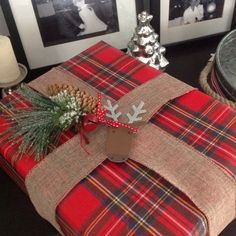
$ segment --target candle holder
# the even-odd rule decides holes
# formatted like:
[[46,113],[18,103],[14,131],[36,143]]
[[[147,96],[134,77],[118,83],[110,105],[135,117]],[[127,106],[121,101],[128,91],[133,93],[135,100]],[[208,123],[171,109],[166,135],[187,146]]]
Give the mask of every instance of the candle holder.
[[2,98],[9,94],[10,94],[15,90],[21,86],[23,81],[26,77],[28,72],[27,67],[22,64],[18,63],[19,68],[20,72],[20,75],[14,81],[6,83],[0,83],[1,92],[1,96]]

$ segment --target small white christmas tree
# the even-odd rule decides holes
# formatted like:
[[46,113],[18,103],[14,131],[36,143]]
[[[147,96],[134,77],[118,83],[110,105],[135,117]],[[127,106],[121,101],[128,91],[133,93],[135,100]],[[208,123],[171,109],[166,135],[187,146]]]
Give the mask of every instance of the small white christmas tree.
[[166,50],[165,49],[158,41],[158,34],[156,34],[153,28],[150,24],[151,19],[152,20],[153,16],[148,14],[146,11],[144,11],[138,15],[138,20],[139,22],[137,27],[136,28],[133,36],[128,44],[128,49],[127,53],[132,56],[136,58],[144,63],[149,65],[159,70],[163,70],[169,63],[165,57],[164,56]]

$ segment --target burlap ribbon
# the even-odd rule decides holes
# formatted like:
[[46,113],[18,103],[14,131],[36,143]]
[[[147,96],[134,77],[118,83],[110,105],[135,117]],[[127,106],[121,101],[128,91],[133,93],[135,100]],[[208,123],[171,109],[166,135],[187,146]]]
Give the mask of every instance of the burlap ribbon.
[[[205,215],[208,221],[210,235],[218,235],[235,217],[235,182],[233,178],[227,174],[205,156],[176,138],[170,135],[156,126],[149,123],[140,129],[137,135],[130,158],[153,170],[162,176],[187,195]],[[57,223],[55,217],[55,211],[57,206],[60,202],[74,186],[87,176],[93,170],[107,158],[104,150],[106,131],[105,127],[100,127],[90,135],[91,144],[87,147],[92,155],[87,155],[81,148],[79,144],[79,139],[77,135],[51,153],[30,172],[26,179],[26,186],[30,197],[36,209],[41,216],[49,221],[60,231],[60,228]],[[124,115],[129,111],[131,106],[141,100],[145,102],[145,108],[148,112],[145,115],[144,119],[149,120],[156,111],[164,104],[171,99],[175,98],[192,90],[193,88],[173,78],[166,74],[162,74],[156,78],[140,86],[121,98],[118,102],[121,111]],[[94,95],[96,94],[96,90],[84,82],[74,77],[68,73],[63,72],[57,69],[54,69],[31,83],[30,86],[46,95],[47,85],[54,83],[69,83],[87,91]]]

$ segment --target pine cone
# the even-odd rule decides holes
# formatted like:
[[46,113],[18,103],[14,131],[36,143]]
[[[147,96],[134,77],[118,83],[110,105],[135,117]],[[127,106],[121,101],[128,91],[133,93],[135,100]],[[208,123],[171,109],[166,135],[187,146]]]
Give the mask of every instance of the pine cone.
[[59,92],[64,91],[66,90],[70,95],[76,97],[76,99],[80,100],[82,109],[86,113],[91,113],[89,112],[95,113],[97,108],[97,98],[96,98],[92,96],[88,93],[86,91],[82,91],[75,87],[71,85],[63,84],[57,85],[59,84],[53,84],[48,87],[48,92],[50,96],[54,96],[58,94]]

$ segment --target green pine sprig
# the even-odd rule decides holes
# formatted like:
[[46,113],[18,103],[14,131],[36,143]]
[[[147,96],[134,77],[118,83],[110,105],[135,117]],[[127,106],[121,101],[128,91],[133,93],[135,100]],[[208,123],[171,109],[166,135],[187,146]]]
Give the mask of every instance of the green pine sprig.
[[82,110],[80,101],[65,91],[60,91],[57,95],[50,98],[45,97],[32,89],[28,87],[23,87],[17,92],[22,96],[32,103],[32,107],[15,109],[11,109],[11,111],[14,115],[6,118],[12,127],[0,135],[1,141],[10,141],[14,144],[20,145],[14,158],[18,159],[25,154],[32,154],[33,158],[37,161],[41,160],[47,153],[49,144],[56,144],[61,133],[81,121],[82,117],[85,115]]

